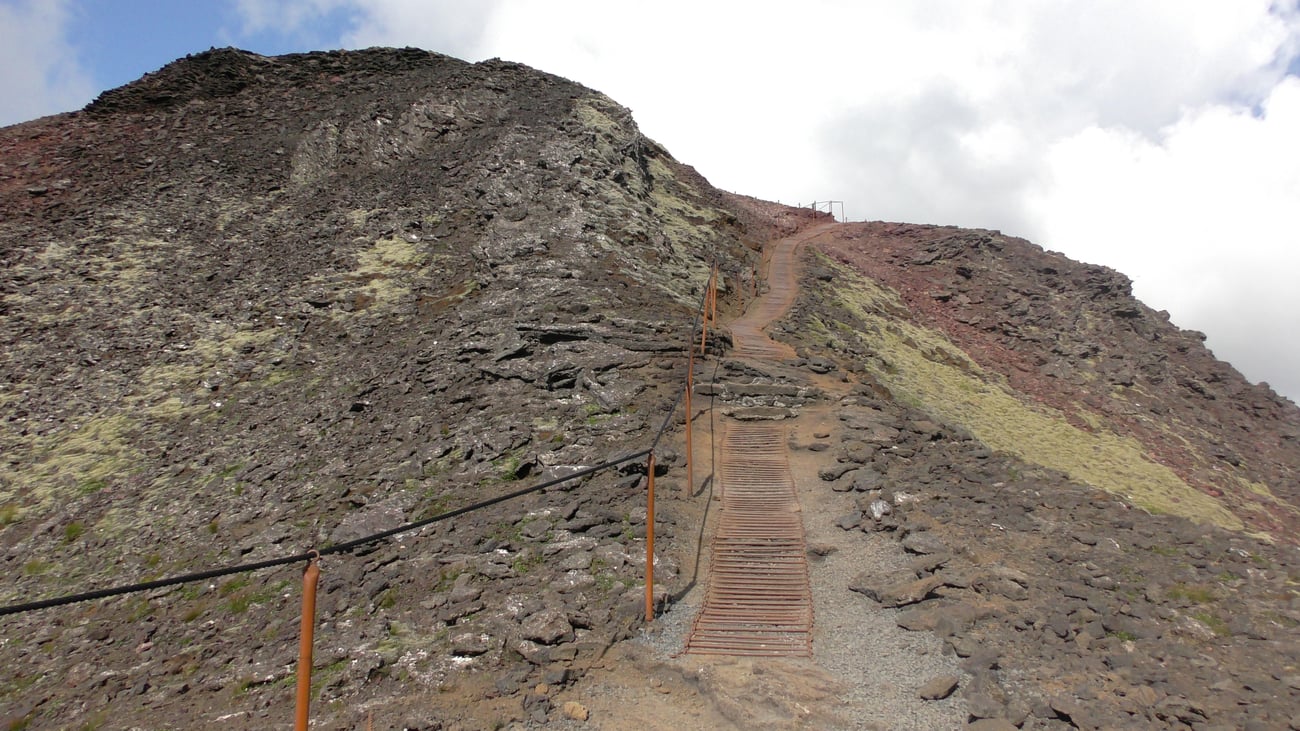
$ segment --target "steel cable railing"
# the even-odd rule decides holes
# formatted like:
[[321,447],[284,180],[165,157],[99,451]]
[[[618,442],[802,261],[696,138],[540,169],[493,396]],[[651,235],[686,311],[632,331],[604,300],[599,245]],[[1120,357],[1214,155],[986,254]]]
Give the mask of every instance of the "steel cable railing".
[[305,729],[310,684],[312,619],[314,614],[316,576],[320,575],[318,561],[321,556],[350,553],[367,545],[579,479],[641,459],[647,458],[646,621],[653,622],[654,521],[654,489],[655,451],[684,400],[687,404],[687,495],[693,494],[693,468],[690,451],[690,424],[694,420],[689,408],[698,331],[700,356],[705,354],[709,324],[716,324],[717,264],[713,263],[690,329],[687,350],[687,374],[685,381],[648,447],[544,482],[342,543],[261,561],[238,564],[159,579],[84,591],[66,595],[0,606],[0,617],[59,607],[72,604],[155,590],[242,573],[257,571],[305,562],[303,608],[298,677],[297,728]]

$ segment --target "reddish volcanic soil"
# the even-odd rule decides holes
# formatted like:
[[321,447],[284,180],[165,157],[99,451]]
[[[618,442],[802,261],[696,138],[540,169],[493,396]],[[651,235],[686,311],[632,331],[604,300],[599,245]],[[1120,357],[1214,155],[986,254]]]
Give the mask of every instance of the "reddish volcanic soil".
[[[1233,511],[1251,528],[1294,542],[1300,522],[1296,469],[1300,426],[1296,407],[1264,385],[1253,385],[1203,347],[1203,334],[1180,330],[1169,323],[1167,313],[1153,311],[1131,299],[1130,281],[1114,270],[1075,262],[1019,239],[951,227],[873,222],[844,225],[835,237],[822,237],[816,246],[825,253],[897,291],[920,324],[941,331],[985,369],[1005,377],[1009,386],[1033,401],[1061,412],[1075,427],[1092,431],[1098,421],[1144,445],[1151,459],[1168,467],[1190,484],[1216,498],[1232,492]],[[1266,484],[1286,505],[1280,505],[1242,488],[1228,476]]]

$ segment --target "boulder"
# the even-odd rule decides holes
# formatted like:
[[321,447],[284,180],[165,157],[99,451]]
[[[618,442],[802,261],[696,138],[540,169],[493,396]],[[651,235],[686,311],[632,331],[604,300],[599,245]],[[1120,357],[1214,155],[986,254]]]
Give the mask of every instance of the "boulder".
[[950,696],[958,686],[959,678],[954,675],[946,675],[936,677],[925,683],[918,691],[918,696],[924,700],[941,700]]
[[533,641],[543,645],[553,645],[563,642],[571,642],[574,638],[574,630],[564,612],[554,608],[546,608],[529,616],[521,624],[521,634],[524,639]]

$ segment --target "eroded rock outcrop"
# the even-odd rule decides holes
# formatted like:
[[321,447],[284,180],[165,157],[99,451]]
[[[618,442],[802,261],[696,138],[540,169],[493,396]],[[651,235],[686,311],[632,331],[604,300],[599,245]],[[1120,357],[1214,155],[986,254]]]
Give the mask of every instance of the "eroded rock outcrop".
[[[226,48],[192,56],[102,96],[83,111],[0,129],[1,340],[0,547],[8,580],[0,596],[5,603],[292,553],[369,534],[642,447],[675,398],[691,312],[714,259],[729,282],[751,273],[761,230],[748,231],[724,196],[638,131],[626,108],[578,84],[498,59],[476,64],[414,49],[302,54],[271,58]],[[326,563],[321,596],[322,717],[343,719],[362,702],[418,707],[421,694],[465,682],[465,698],[513,692],[555,663],[579,664],[628,631],[636,613],[639,477],[632,469],[453,521]],[[292,670],[297,576],[287,569],[4,621],[2,705],[36,725],[76,725],[110,708],[116,723],[200,727],[258,726]],[[465,680],[476,668],[516,679],[482,689]],[[667,555],[659,578],[671,583],[673,559]]]

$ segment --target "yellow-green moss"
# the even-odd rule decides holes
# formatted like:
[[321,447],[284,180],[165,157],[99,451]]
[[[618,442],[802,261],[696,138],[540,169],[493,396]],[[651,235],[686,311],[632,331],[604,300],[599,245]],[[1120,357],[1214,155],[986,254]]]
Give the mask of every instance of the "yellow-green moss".
[[412,243],[401,237],[390,237],[376,241],[372,247],[359,253],[357,274],[361,276],[374,275],[388,275],[396,271],[410,270],[419,267],[425,260],[427,256]]
[[[64,325],[89,317],[100,317],[98,310],[87,302],[95,299],[82,296],[83,289],[90,287],[118,301],[134,301],[147,286],[149,280],[158,272],[172,267],[175,261],[189,256],[188,247],[154,239],[117,239],[112,242],[109,255],[87,253],[99,243],[85,239],[75,242],[52,241],[35,253],[35,259],[41,263],[40,271],[65,280],[64,299],[47,295],[31,296],[17,292],[4,295],[3,300],[26,319],[41,325]],[[32,273],[39,270],[17,264],[13,273]],[[76,276],[68,275],[71,270],[79,272]]]
[[593,95],[581,99],[575,106],[575,112],[582,123],[587,127],[604,134],[609,135],[615,134],[619,129],[619,124],[602,109],[614,105],[612,101],[602,95]]
[[202,411],[207,407],[207,402],[197,399],[206,392],[202,380],[223,371],[246,350],[267,347],[280,335],[277,328],[236,327],[219,321],[203,324],[204,335],[189,342],[184,350],[176,352],[174,362],[155,364],[142,369],[136,381],[134,392],[125,399],[127,404],[154,418],[174,418]]
[[690,188],[676,179],[668,165],[655,154],[647,154],[644,170],[620,150],[637,132],[617,120],[621,115],[616,104],[602,95],[591,95],[575,103],[575,117],[594,134],[590,152],[609,164],[622,166],[622,182],[615,182],[611,175],[592,182],[601,199],[610,207],[611,214],[621,220],[621,235],[638,241],[660,234],[664,236],[664,246],[655,248],[656,261],[644,261],[638,256],[630,255],[626,240],[597,236],[594,242],[602,251],[615,259],[620,270],[629,277],[663,291],[684,307],[693,307],[698,300],[698,294],[708,276],[708,267],[699,257],[700,252],[710,250],[718,235],[711,226],[724,216],[720,210],[691,203]]
[[1099,430],[1105,428],[1105,422],[1101,417],[1090,409],[1082,407],[1073,412],[1078,416],[1094,430]]
[[837,291],[839,303],[865,325],[858,335],[878,357],[866,363],[873,375],[902,398],[950,422],[962,425],[990,448],[1012,454],[1024,461],[1064,472],[1072,478],[1122,496],[1150,511],[1173,514],[1238,530],[1244,523],[1214,498],[1191,487],[1168,468],[1149,459],[1140,442],[1102,430],[1090,432],[1071,426],[1062,412],[1040,405],[1026,403],[996,376],[987,373],[942,334],[913,324],[900,317],[908,311],[895,293],[826,259],[821,263],[839,268]]
[[[671,182],[675,188],[679,184],[668,166],[656,157],[649,160],[648,169],[656,184],[651,195],[659,214],[666,224],[670,224],[676,227],[689,228],[716,220],[721,215],[717,209],[699,207],[682,198],[672,194],[665,183]],[[691,223],[691,218],[699,220]]]
[[1238,481],[1249,491],[1269,501],[1279,501],[1276,497],[1265,484],[1242,479]]
[[14,450],[15,454],[28,456],[16,465],[8,462],[1,470],[0,503],[23,505],[16,512],[15,519],[33,507],[45,508],[59,498],[70,498],[99,491],[126,474],[141,461],[142,455],[129,444],[128,437],[138,427],[134,421],[123,415],[110,415],[89,420],[75,429],[70,428],[31,440],[25,447]]
[[542,431],[554,431],[559,429],[559,419],[554,415],[546,415],[548,416],[537,417],[533,418],[531,423],[533,431],[537,432]]
[[181,417],[191,412],[194,407],[187,407],[179,397],[171,396],[148,408],[147,413],[152,417],[160,419],[172,419]]
[[[394,236],[377,240],[357,253],[357,268],[340,275],[314,276],[311,283],[339,286],[350,293],[353,307],[351,311],[336,308],[330,311],[330,316],[338,321],[365,313],[375,314],[391,311],[392,307],[413,298],[413,282],[417,277],[431,275],[430,269],[445,261],[448,255],[431,253],[425,247],[401,237]],[[358,215],[353,222],[359,225],[364,219],[364,212],[353,212]]]
[[[648,266],[638,261],[627,261],[626,266],[636,273],[637,278],[663,290],[683,305],[694,306],[697,298],[695,294],[708,279],[709,271],[707,264],[698,258],[698,252],[708,249],[715,234],[710,225],[723,215],[715,209],[698,207],[683,196],[687,189],[675,178],[669,167],[657,157],[651,157],[648,163],[651,184],[649,191],[650,217],[664,236],[666,247],[655,266]],[[620,253],[618,242],[610,242],[610,250]]]

